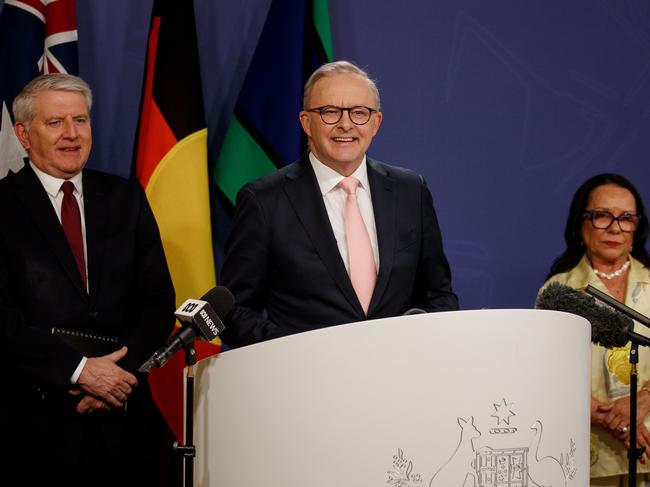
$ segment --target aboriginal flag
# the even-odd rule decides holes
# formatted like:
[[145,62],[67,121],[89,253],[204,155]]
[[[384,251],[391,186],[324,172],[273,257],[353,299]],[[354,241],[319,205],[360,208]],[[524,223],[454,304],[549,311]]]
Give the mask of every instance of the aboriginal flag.
[[[143,95],[136,151],[135,175],[144,188],[157,221],[176,293],[177,306],[189,298],[198,298],[214,287],[216,283],[212,246],[207,153],[207,131],[204,117],[193,1],[156,0],[154,4],[149,39]],[[177,439],[183,442],[184,355],[178,352],[164,367],[150,371],[149,380],[155,401]],[[199,359],[220,352],[220,345],[197,341],[196,348]]]

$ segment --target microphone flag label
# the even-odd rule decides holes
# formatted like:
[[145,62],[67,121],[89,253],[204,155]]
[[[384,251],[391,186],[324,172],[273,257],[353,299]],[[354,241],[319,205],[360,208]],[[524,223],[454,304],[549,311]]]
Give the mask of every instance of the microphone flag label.
[[181,322],[190,322],[196,325],[201,335],[205,340],[210,342],[216,339],[225,327],[208,301],[193,299],[188,299],[175,311],[175,315]]
[[194,317],[198,312],[198,310],[208,303],[205,301],[194,299],[188,299],[182,303],[178,309],[176,310],[175,315],[179,320],[184,321],[192,321]]
[[198,313],[195,321],[200,328],[205,331],[209,330],[211,334],[205,333],[206,338],[210,341],[217,337],[222,332],[224,328],[223,324],[216,315],[209,304],[206,303],[206,307],[202,308]]

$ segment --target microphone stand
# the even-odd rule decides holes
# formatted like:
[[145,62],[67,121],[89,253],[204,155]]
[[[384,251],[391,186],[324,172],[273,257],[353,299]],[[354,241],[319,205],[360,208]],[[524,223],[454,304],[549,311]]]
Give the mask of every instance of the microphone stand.
[[[629,357],[629,361],[631,365],[630,382],[630,423],[629,427],[630,439],[630,445],[628,449],[628,487],[636,487],[637,469],[637,462],[644,453],[645,448],[637,448],[637,400],[638,374],[637,367],[639,359],[638,356],[638,349],[639,345],[649,346],[648,339],[633,332],[628,332],[628,337],[631,342],[631,348]],[[646,326],[650,326],[650,319],[621,303],[599,290],[589,285],[586,289],[587,293]]]
[[194,366],[197,361],[194,340],[192,340],[183,346],[185,354],[186,376],[186,397],[185,420],[185,444],[180,444],[176,440],[173,445],[173,451],[182,457],[182,464],[184,468],[184,487],[193,487],[193,478],[194,458],[196,454],[195,446],[193,443],[193,419],[194,397]]
[[638,355],[638,346],[640,345],[633,340],[631,343],[631,347],[629,359],[631,365],[630,382],[630,445],[628,449],[628,487],[636,487],[637,467],[637,462],[644,453],[645,448],[637,448],[637,394],[638,377],[637,373]]

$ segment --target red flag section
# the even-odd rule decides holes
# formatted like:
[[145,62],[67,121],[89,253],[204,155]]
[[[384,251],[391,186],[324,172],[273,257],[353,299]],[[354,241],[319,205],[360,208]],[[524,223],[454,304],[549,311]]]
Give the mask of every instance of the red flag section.
[[145,189],[152,173],[158,164],[178,141],[164,118],[153,97],[153,84],[160,26],[160,16],[153,19],[149,35],[144,92],[138,138],[136,176]]

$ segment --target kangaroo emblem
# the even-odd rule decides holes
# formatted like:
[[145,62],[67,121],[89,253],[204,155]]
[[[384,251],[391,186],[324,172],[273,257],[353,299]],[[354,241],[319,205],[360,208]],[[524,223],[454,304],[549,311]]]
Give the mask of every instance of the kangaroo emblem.
[[[467,420],[458,416],[457,421],[461,429],[459,442],[456,448],[450,457],[438,470],[434,475],[429,484],[429,487],[457,487],[476,486],[476,473],[472,465],[474,454],[473,440],[481,436],[481,432],[474,426],[474,417],[470,416]],[[471,475],[471,483],[467,483]]]

